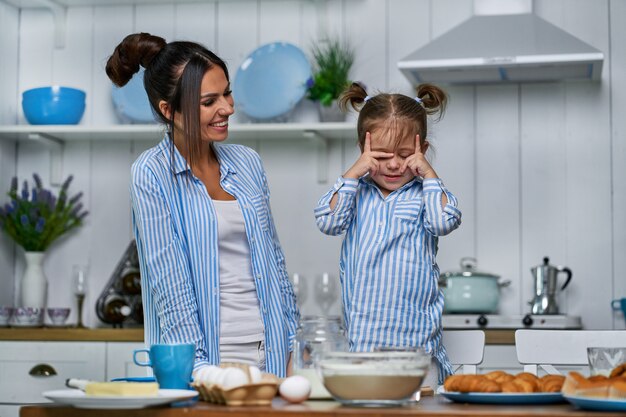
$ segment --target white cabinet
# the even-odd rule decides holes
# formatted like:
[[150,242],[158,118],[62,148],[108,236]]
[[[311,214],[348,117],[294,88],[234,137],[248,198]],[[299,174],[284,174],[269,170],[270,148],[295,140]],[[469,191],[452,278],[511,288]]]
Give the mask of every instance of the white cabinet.
[[78,341],[58,342],[30,341],[0,341],[0,417],[18,417],[20,407],[26,404],[48,402],[41,394],[47,390],[66,389],[65,382],[67,378],[76,378],[103,381],[123,377],[142,377],[151,375],[151,368],[138,366],[133,363],[133,350],[145,348],[142,342],[90,342]]
[[105,379],[105,343],[99,342],[30,342],[2,341],[0,345],[0,402],[2,406],[0,412],[0,417],[17,417],[20,405],[31,403],[50,402],[41,395],[45,391],[65,388],[65,380],[70,377],[84,379],[101,380]]

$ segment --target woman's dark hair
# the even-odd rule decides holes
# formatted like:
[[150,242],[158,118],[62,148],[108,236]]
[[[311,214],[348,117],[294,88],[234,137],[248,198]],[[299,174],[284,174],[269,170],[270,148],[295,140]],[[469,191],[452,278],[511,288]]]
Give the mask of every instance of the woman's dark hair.
[[[153,113],[168,127],[172,148],[174,144],[174,114],[178,112],[183,118],[184,143],[189,165],[193,167],[200,155],[201,142],[200,121],[199,122],[201,81],[206,71],[216,66],[223,70],[227,80],[229,80],[228,70],[224,61],[203,46],[195,42],[181,41],[167,43],[163,38],[147,33],[135,33],[125,37],[109,58],[106,65],[106,73],[113,83],[120,87],[125,85],[141,67],[145,67],[144,84]],[[167,103],[170,111],[169,118],[161,112],[159,104],[162,99]]]
[[[447,100],[447,95],[443,90],[433,84],[422,84],[416,87],[417,96],[412,98],[402,94],[394,94],[382,93],[369,97],[364,86],[359,83],[353,83],[339,98],[339,107],[346,112],[349,103],[359,114],[357,125],[358,143],[363,151],[366,132],[372,132],[381,128],[389,128],[396,129],[396,137],[401,137],[420,135],[420,143],[423,147],[427,140],[427,116],[438,114],[436,120],[440,119],[445,111]],[[393,125],[389,125],[390,120],[393,121]]]

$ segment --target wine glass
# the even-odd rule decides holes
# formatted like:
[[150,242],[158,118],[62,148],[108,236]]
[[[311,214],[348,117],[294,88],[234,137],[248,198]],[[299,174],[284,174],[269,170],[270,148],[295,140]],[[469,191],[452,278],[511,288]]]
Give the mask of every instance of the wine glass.
[[334,278],[329,273],[325,272],[315,280],[315,297],[318,305],[321,307],[324,314],[328,314],[332,305],[334,304],[337,298],[337,284]]
[[301,308],[307,298],[308,292],[306,282],[303,277],[303,276],[298,273],[294,273],[292,276],[292,284],[294,293],[295,293],[298,306]]
[[76,328],[85,328],[82,319],[82,313],[84,300],[87,292],[88,276],[89,267],[86,265],[73,265],[72,271],[73,277],[73,290],[77,300],[77,321]]

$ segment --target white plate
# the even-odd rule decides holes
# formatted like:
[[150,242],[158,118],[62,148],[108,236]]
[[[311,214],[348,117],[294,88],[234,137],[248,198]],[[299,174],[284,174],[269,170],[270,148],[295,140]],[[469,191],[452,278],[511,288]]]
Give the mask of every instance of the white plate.
[[157,396],[87,396],[83,391],[72,389],[68,390],[45,391],[42,395],[56,403],[70,405],[78,408],[101,409],[135,409],[192,399],[198,395],[198,391],[174,389],[160,389]]

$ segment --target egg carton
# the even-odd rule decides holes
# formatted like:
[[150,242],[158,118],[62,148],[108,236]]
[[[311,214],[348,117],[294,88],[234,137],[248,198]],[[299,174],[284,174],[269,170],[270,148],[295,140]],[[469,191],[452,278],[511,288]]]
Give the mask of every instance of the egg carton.
[[[226,389],[220,385],[201,380],[192,382],[192,386],[199,392],[200,399],[204,401],[216,404],[223,404],[233,406],[269,405],[278,392],[279,380],[275,375],[267,373],[263,373],[260,382],[246,384]],[[251,379],[248,366],[234,363],[222,364],[219,367],[238,367],[242,369],[247,373],[249,382]]]

